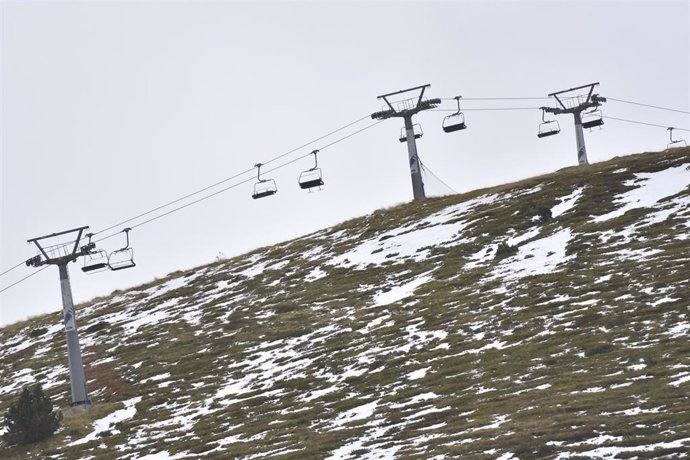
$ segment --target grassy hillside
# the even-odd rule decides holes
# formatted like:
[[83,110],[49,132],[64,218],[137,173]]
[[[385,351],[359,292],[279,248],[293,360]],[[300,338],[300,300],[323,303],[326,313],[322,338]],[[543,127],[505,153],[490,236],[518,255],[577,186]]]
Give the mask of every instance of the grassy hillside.
[[[93,407],[89,413],[68,415],[63,429],[51,440],[26,448],[0,447],[0,457],[119,458],[246,457],[301,458],[383,456],[499,458],[674,458],[686,455],[690,447],[690,148],[629,156],[589,166],[572,168],[513,184],[386,209],[292,241],[184,272],[80,305],[76,310]],[[28,383],[41,380],[56,404],[64,408],[70,402],[64,338],[58,314],[50,314],[0,329],[0,411]]]

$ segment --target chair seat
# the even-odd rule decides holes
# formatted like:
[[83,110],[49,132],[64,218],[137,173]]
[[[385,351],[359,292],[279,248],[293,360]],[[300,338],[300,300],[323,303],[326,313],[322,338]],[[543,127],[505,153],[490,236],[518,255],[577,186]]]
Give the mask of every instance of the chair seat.
[[460,130],[466,129],[466,124],[464,123],[456,123],[458,124],[454,124],[443,126],[443,131],[447,133],[454,132]]
[[128,261],[126,261],[119,263],[110,265],[110,269],[113,271],[116,271],[134,267],[136,266],[136,263],[132,260]]
[[554,131],[547,131],[538,133],[538,138],[541,138],[550,136],[558,134],[561,131],[557,130],[552,130]]
[[315,187],[319,187],[324,185],[324,181],[320,178],[316,179],[315,179],[304,181],[299,183],[300,188],[305,189],[307,189]]
[[265,197],[273,195],[278,191],[276,190],[264,190],[266,191],[256,192],[252,195],[253,199],[256,199]]
[[96,270],[102,269],[108,266],[108,264],[106,263],[97,263],[95,264],[89,265],[82,267],[82,271],[85,272],[90,272]]
[[583,122],[582,126],[585,128],[590,128],[599,126],[603,125],[603,120],[601,119],[595,119],[597,120],[586,121],[588,122]]

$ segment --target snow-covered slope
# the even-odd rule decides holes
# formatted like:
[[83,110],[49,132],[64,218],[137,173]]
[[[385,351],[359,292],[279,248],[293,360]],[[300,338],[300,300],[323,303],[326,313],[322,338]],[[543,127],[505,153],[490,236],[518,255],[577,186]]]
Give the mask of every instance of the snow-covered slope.
[[[78,316],[93,406],[91,413],[67,416],[64,428],[51,440],[27,449],[0,449],[0,455],[69,458],[283,457],[287,458],[352,457],[592,458],[684,456],[690,448],[690,280],[690,149],[621,157],[602,164],[568,169],[514,184],[384,210],[296,240],[167,277],[78,307]],[[0,329],[0,410],[4,408],[24,385],[40,380],[59,406],[67,406],[69,388],[63,335],[57,313]]]

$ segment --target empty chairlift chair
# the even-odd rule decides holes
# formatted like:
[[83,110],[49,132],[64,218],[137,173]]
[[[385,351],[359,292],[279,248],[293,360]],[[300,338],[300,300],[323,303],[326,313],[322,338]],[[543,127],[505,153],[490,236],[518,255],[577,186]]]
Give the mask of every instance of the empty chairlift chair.
[[137,266],[133,259],[134,251],[130,246],[129,233],[132,228],[125,228],[123,231],[126,237],[126,242],[125,246],[112,252],[109,257],[109,261],[108,265],[111,270],[116,271],[131,268]]
[[82,247],[83,261],[82,271],[86,273],[91,274],[103,271],[109,268],[109,255],[103,250],[97,250],[94,243],[91,240],[93,236],[93,233],[89,233],[85,235],[88,237],[88,243]]
[[588,128],[590,129],[596,127],[601,127],[604,123],[601,111],[596,109],[583,114],[582,120],[582,124],[583,128]]
[[301,189],[305,189],[311,192],[313,188],[320,187],[324,185],[324,183],[321,170],[318,166],[318,161],[317,156],[318,150],[313,150],[315,151],[311,152],[314,156],[314,166],[311,168],[302,172],[299,177],[298,182]]
[[465,116],[461,111],[460,104],[460,100],[461,96],[457,96],[453,99],[455,99],[457,103],[457,111],[454,113],[444,117],[442,124],[442,128],[444,132],[449,133],[457,131],[466,129]]
[[254,166],[257,168],[257,181],[254,186],[254,190],[252,196],[253,199],[257,199],[273,195],[277,193],[277,187],[275,181],[272,179],[262,179],[260,175],[260,169],[263,164],[259,163]]
[[[418,124],[414,124],[413,127],[414,138],[417,139],[421,138],[423,136],[423,132],[421,126]],[[401,129],[399,140],[402,144],[403,143],[407,141],[407,135],[406,130],[403,126]]]
[[554,135],[560,133],[560,126],[557,120],[545,120],[545,110],[542,110],[542,123],[539,124],[537,137],[542,138]]
[[672,127],[666,128],[669,132],[669,138],[670,142],[667,145],[667,149],[685,147],[687,146],[686,141],[683,139],[675,139],[674,141],[673,134],[673,130],[676,128]]

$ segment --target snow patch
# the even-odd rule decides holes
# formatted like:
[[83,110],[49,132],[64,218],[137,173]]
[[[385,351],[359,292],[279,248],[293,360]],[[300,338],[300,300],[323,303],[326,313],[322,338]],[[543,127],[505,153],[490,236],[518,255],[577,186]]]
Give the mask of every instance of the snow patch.
[[682,165],[677,167],[674,167],[651,173],[642,173],[636,174],[636,179],[626,182],[626,185],[633,185],[640,183],[637,187],[622,194],[615,198],[616,204],[622,205],[618,209],[603,215],[595,217],[592,221],[597,223],[606,221],[624,215],[628,210],[639,208],[650,207],[662,199],[676,194],[686,189],[690,183],[690,171],[687,165]]
[[527,243],[520,247],[518,253],[500,262],[493,272],[493,277],[503,277],[507,279],[517,279],[528,276],[551,273],[555,270],[558,265],[568,260],[572,257],[566,257],[566,247],[571,238],[571,231],[568,227],[549,236]]
[[429,275],[425,274],[418,277],[402,285],[396,286],[385,292],[380,292],[374,295],[373,300],[375,306],[382,306],[391,304],[404,299],[412,295],[416,289],[433,278]]
[[553,219],[565,213],[573,208],[578,200],[582,195],[584,187],[580,187],[574,191],[570,194],[561,198],[558,204],[551,208],[551,215]]
[[[100,433],[110,431],[113,426],[120,422],[130,419],[135,415],[136,411],[135,405],[142,400],[142,397],[136,397],[122,402],[124,403],[125,408],[116,411],[103,418],[99,419],[94,422],[94,431],[85,437],[68,444],[70,446],[83,444],[96,439]],[[120,431],[114,430],[116,434]]]

